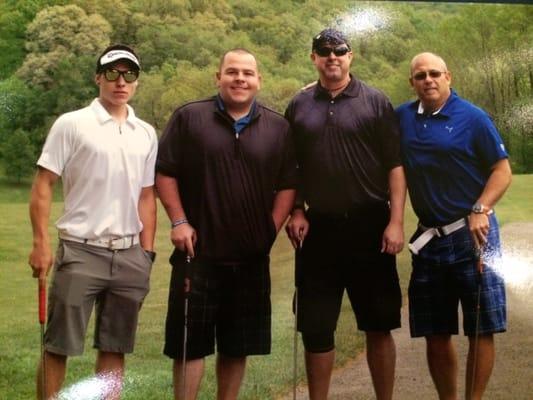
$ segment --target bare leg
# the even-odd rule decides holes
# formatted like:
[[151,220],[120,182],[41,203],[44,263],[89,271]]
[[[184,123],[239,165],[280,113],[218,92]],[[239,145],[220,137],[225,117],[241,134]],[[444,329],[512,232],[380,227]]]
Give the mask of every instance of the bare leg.
[[174,398],[176,400],[193,400],[197,397],[204,370],[204,358],[199,358],[201,359],[190,360],[186,362],[186,378],[185,399],[182,398],[183,390],[182,383],[182,362],[174,359],[173,368]]
[[451,339],[451,335],[432,335],[426,336],[427,348],[427,357],[430,373],[439,395],[439,400],[457,400],[457,375],[458,371],[457,356],[453,343]]
[[495,347],[492,333],[487,335],[479,335],[478,340],[477,359],[475,367],[476,371],[474,379],[473,392],[472,389],[472,378],[474,355],[475,337],[473,336],[469,337],[469,348],[466,371],[466,377],[465,398],[468,400],[477,400],[481,399],[490,378],[494,364],[495,356]]
[[97,375],[106,382],[105,393],[105,400],[116,400],[120,399],[123,381],[125,358],[123,353],[98,351],[95,369]]
[[394,340],[389,331],[384,332],[366,332],[367,361],[371,374],[375,393],[377,400],[391,400],[393,393],[395,368],[396,356],[396,352]]
[[37,372],[37,398],[40,400],[46,400],[54,398],[59,392],[64,381],[66,372],[67,356],[55,354],[46,351],[44,356],[46,365],[45,372],[46,373],[45,380],[45,393],[46,399],[41,399],[41,389],[42,359],[39,364]]
[[225,356],[219,353],[217,357],[216,369],[217,375],[217,400],[233,400],[237,399],[239,391],[244,375],[246,364],[246,357],[231,357]]
[[306,351],[305,354],[306,369],[307,375],[310,400],[327,400],[331,376],[335,358],[335,350],[323,353],[313,353]]

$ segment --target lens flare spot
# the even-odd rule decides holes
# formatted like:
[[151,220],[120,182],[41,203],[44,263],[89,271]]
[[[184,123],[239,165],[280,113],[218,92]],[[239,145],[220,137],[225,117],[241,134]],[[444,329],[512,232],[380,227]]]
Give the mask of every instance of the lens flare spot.
[[120,389],[121,381],[115,374],[101,374],[78,382],[66,388],[58,395],[57,400],[99,400],[104,398]]
[[526,257],[517,252],[512,252],[506,251],[503,257],[496,267],[498,271],[504,279],[508,289],[517,292],[526,292],[533,291],[533,263],[530,257]]
[[391,22],[391,15],[383,9],[373,7],[361,8],[353,8],[349,11],[336,19],[336,28],[338,29],[350,37],[368,35],[370,35],[388,27]]

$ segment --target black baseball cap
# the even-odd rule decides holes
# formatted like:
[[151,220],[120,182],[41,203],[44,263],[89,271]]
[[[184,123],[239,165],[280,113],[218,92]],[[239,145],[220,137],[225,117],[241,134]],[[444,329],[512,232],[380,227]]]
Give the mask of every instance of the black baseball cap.
[[116,44],[107,47],[97,59],[96,68],[96,73],[101,73],[103,70],[119,61],[127,62],[131,67],[137,70],[141,69],[139,60],[133,49],[125,45],[121,44]]

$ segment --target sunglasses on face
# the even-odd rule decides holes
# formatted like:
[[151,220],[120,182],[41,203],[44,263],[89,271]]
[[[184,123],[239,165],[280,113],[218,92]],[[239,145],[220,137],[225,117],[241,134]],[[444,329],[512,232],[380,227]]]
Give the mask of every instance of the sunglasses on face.
[[126,83],[131,83],[137,80],[139,75],[139,71],[131,70],[124,71],[120,71],[115,69],[109,69],[104,71],[104,76],[107,81],[113,82],[119,79],[121,75]]
[[425,72],[427,71],[419,72],[417,73],[412,76],[413,79],[418,81],[425,80],[428,74],[430,78],[434,78],[435,79],[440,77],[441,75],[446,73],[447,71],[430,70],[430,71]]
[[315,49],[315,52],[318,56],[323,57],[327,57],[333,52],[335,56],[339,57],[343,56],[349,52],[350,50],[347,46],[343,45],[335,47],[320,47]]

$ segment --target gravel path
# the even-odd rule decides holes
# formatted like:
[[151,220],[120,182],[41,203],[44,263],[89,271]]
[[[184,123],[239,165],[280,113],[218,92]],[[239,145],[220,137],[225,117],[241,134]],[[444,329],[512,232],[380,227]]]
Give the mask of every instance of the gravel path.
[[[504,226],[501,232],[504,249],[504,272],[507,283],[508,311],[508,333],[495,335],[496,345],[496,364],[484,398],[488,400],[533,400],[533,315],[532,311],[533,297],[533,223],[511,223]],[[397,348],[397,361],[394,399],[401,400],[425,399],[429,400],[438,398],[430,378],[425,357],[425,339],[410,339],[408,330],[407,307],[402,310],[402,328],[393,333]],[[342,368],[334,371],[329,398],[333,400],[358,399],[375,399],[364,353]],[[459,379],[460,393],[464,393],[464,369],[467,339],[460,334],[454,338],[458,351],[461,369]],[[308,399],[306,386],[302,385],[298,389],[297,400]],[[292,399],[292,391],[281,399]]]

